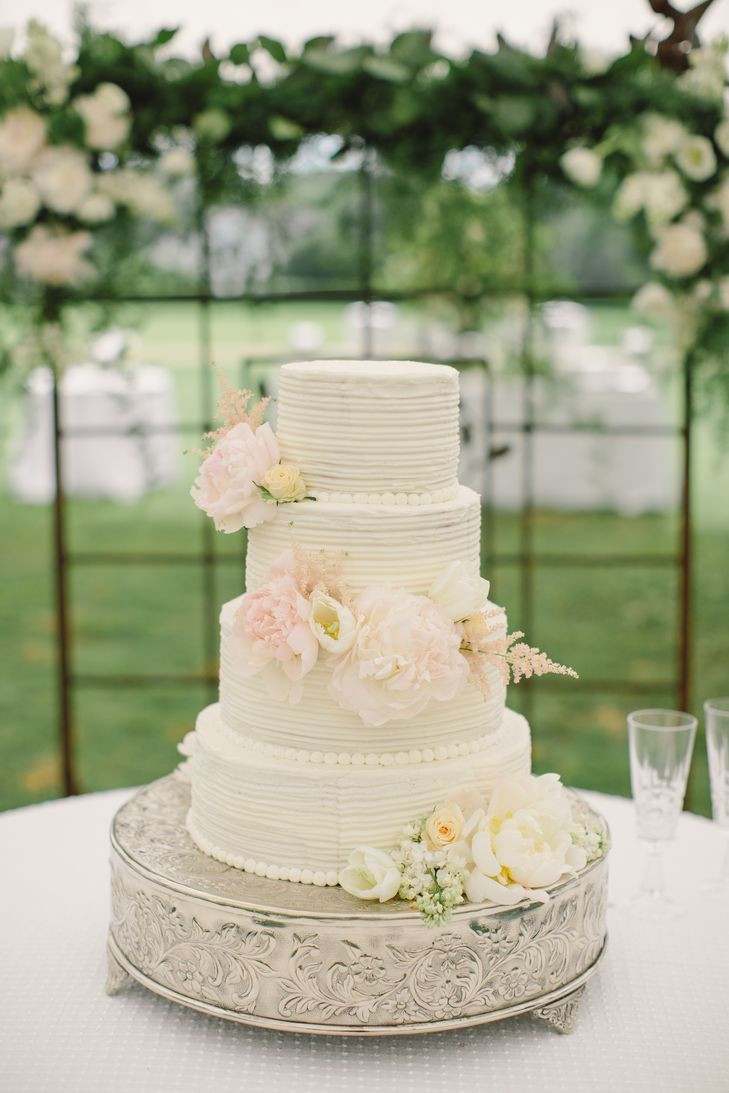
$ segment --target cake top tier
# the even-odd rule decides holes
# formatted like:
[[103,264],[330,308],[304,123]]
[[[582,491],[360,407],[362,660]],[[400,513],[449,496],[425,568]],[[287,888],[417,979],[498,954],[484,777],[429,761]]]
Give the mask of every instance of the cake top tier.
[[408,361],[311,361],[283,365],[280,371],[277,431],[283,460],[300,465],[310,491],[317,496],[330,493],[362,494],[440,494],[456,487],[459,449],[458,402],[458,371],[448,366]]

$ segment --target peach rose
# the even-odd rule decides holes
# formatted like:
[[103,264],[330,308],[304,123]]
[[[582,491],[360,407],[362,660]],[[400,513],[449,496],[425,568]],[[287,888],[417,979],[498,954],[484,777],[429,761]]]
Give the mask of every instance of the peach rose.
[[262,499],[259,486],[268,472],[280,459],[278,441],[267,422],[260,426],[254,432],[247,423],[239,423],[227,432],[216,444],[212,452],[203,462],[191,492],[195,504],[213,519],[217,530],[232,534],[242,528],[252,528],[273,517],[277,506]]

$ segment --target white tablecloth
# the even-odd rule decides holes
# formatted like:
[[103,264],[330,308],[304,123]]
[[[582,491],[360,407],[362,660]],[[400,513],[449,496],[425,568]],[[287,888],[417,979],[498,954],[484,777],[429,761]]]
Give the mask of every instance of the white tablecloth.
[[[107,832],[111,816],[131,791],[117,791],[0,814],[0,1089],[9,1093],[188,1093],[279,1093],[431,1093],[563,1093],[567,1091],[710,1093],[729,1089],[729,906],[708,903],[696,887],[716,864],[723,837],[706,819],[683,816],[669,859],[671,885],[687,904],[683,918],[661,926],[637,921],[616,905],[609,910],[609,943],[606,958],[584,994],[575,1034],[563,1038],[529,1017],[436,1035],[374,1039],[315,1037],[258,1030],[200,1015],[155,996],[136,984],[113,999],[103,993],[108,902]],[[634,887],[639,867],[631,804],[620,799],[588,794],[611,824],[614,844],[611,860],[611,903],[619,902]]]

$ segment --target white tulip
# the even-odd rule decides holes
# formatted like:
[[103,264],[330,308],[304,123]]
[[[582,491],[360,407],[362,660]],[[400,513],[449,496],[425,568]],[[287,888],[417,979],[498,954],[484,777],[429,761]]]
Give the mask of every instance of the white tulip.
[[62,145],[48,148],[42,153],[32,171],[32,177],[45,205],[56,212],[67,214],[75,212],[90,193],[93,182],[93,177],[83,153],[69,145]]
[[317,588],[311,596],[310,603],[311,607],[310,626],[321,647],[335,654],[344,654],[351,648],[356,636],[356,621],[353,612],[333,597]]
[[677,223],[666,226],[660,233],[657,245],[651,255],[650,261],[653,267],[664,272],[670,277],[688,277],[698,272],[705,264],[708,254],[703,234],[690,224]]
[[0,121],[0,173],[7,174],[22,173],[26,171],[45,143],[46,135],[46,124],[41,116],[26,106],[20,106],[7,112]]
[[698,135],[686,137],[675,154],[675,161],[686,176],[694,181],[704,181],[709,178],[715,173],[717,166],[716,156],[711,142],[708,138]]
[[383,850],[369,847],[362,847],[354,850],[349,857],[347,866],[340,871],[338,879],[340,886],[351,895],[364,900],[377,900],[385,902],[393,898],[399,891],[401,880],[400,871],[389,853]]
[[462,561],[453,561],[432,583],[428,596],[445,615],[454,622],[460,622],[483,611],[487,605],[490,586],[489,582],[478,575],[471,574]]
[[36,189],[29,181],[19,178],[9,178],[4,184],[0,193],[0,227],[10,229],[30,223],[34,218],[40,206],[40,200]]
[[602,169],[602,159],[595,151],[586,147],[574,147],[563,154],[559,160],[563,171],[568,178],[577,185],[587,188],[592,187],[598,182]]

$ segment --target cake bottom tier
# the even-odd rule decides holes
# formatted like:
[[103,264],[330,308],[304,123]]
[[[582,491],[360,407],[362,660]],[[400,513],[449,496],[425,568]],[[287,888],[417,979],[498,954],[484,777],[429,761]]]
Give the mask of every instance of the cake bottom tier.
[[218,704],[207,707],[198,718],[191,761],[192,803],[187,822],[193,840],[203,852],[232,866],[275,879],[322,885],[337,883],[337,875],[354,847],[366,845],[388,849],[398,844],[403,826],[430,811],[434,805],[460,790],[489,791],[502,777],[529,773],[531,757],[529,724],[521,715],[506,709],[501,731],[488,749],[465,756],[392,767],[348,766],[306,763],[264,755],[236,739],[221,722]]

